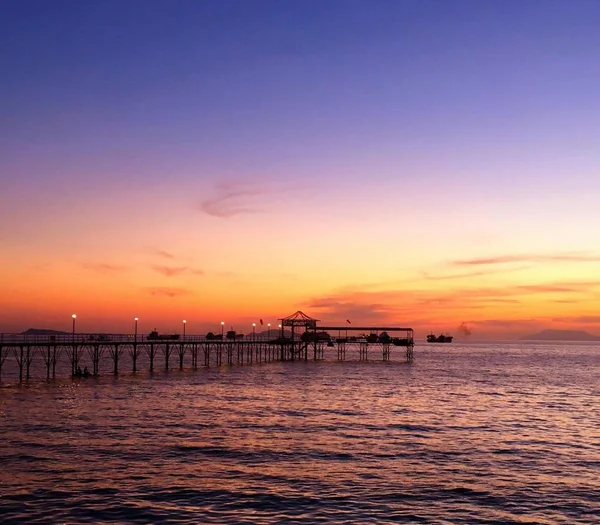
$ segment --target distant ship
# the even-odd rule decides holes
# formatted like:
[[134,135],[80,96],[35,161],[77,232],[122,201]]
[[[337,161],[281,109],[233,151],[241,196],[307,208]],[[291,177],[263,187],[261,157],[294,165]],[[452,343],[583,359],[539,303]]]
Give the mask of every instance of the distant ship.
[[437,337],[432,333],[427,336],[427,342],[430,343],[451,343],[453,339],[453,336],[452,336],[441,334]]

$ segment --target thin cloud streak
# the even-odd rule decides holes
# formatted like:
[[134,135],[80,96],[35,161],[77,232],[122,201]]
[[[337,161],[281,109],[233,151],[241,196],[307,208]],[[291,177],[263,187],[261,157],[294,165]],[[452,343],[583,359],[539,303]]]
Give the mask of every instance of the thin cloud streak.
[[153,265],[152,268],[155,271],[169,277],[176,276],[181,274],[187,271],[189,269],[186,267],[171,267],[165,266]]
[[250,187],[247,182],[226,181],[215,184],[216,193],[213,197],[206,199],[200,203],[199,209],[208,215],[220,218],[229,218],[243,214],[253,214],[266,212],[259,197],[286,193],[292,191],[292,188],[254,187]]
[[536,263],[545,262],[600,262],[600,256],[572,253],[546,255],[542,254],[508,255],[486,258],[478,258],[452,261],[451,264],[457,266],[465,266],[488,265],[501,264],[519,262],[532,262]]
[[465,279],[499,274],[511,273],[531,268],[531,265],[524,265],[514,268],[483,271],[485,270],[453,274],[431,275],[425,272],[421,273],[425,279],[433,281]]
[[568,293],[585,292],[600,285],[600,281],[575,281],[571,282],[547,283],[527,285],[521,285],[517,286],[518,289],[526,291],[530,293]]
[[569,323],[592,324],[600,324],[600,316],[584,315],[583,316],[565,317],[557,317],[552,319],[553,321],[563,323]]
[[468,322],[471,324],[480,327],[489,327],[512,328],[518,327],[521,328],[533,328],[540,325],[540,319],[483,319],[481,320],[473,320]]
[[155,247],[151,247],[147,249],[150,253],[158,256],[162,258],[169,259],[171,260],[175,259],[175,255],[167,251],[160,248]]
[[114,265],[106,263],[83,263],[82,266],[83,269],[93,271],[102,274],[111,274],[126,271],[129,267],[118,265]]
[[217,184],[217,193],[214,197],[204,200],[200,205],[200,210],[209,215],[220,218],[229,218],[237,215],[259,213],[264,212],[261,208],[248,204],[247,200],[254,201],[257,196],[265,195],[268,191],[250,188],[240,189],[242,188],[235,189],[233,185],[228,183]]
[[188,295],[193,293],[189,290],[181,288],[161,287],[155,287],[153,288],[149,288],[148,291],[151,295],[161,297],[166,297],[171,298]]
[[185,274],[201,275],[205,274],[204,270],[196,269],[192,269],[186,266],[180,267],[172,267],[161,265],[153,265],[152,269],[157,272],[168,277],[173,277]]

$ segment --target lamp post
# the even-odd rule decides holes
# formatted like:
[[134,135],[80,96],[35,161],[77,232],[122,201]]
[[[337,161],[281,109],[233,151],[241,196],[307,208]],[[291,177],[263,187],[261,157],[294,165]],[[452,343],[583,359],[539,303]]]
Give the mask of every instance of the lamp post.
[[221,339],[223,342],[224,338],[224,326],[225,322],[223,320],[221,323]]
[[187,321],[185,320],[183,320],[183,339],[185,339],[186,331],[186,325]]
[[73,314],[72,317],[72,341],[75,342],[75,330],[76,318],[77,318],[76,314]]
[[138,322],[138,317],[135,317],[134,320],[135,323],[134,328],[134,341],[137,341]]
[[267,324],[268,328],[268,338],[270,341],[270,335],[271,323],[269,323]]
[[253,342],[255,339],[255,331],[256,323],[252,323],[253,329]]

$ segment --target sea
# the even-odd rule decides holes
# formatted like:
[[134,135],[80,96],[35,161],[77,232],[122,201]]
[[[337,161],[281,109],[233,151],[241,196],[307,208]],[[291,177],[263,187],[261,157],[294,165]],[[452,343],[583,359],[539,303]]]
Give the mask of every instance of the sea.
[[600,344],[498,342],[494,343],[416,344],[414,361],[406,363],[401,353],[388,362],[335,361],[333,353],[323,362],[280,362],[138,373],[104,374],[97,378],[43,380],[43,376],[24,383],[5,381],[0,388],[0,523],[175,523],[179,524],[370,523],[461,524],[600,524]]

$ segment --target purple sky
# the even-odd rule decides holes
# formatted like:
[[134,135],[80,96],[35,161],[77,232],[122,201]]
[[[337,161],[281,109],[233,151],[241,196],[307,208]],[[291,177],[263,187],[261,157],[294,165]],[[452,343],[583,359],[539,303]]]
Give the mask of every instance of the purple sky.
[[[512,257],[565,263],[564,252],[590,265],[600,244],[600,207],[600,1],[500,0],[107,1],[3,1],[0,14],[0,179],[0,239],[8,251],[2,264],[4,284],[20,295],[19,282],[39,282],[28,265],[32,258],[48,265],[44,278],[56,283],[75,268],[152,268],[161,262],[137,260],[142,253],[166,251],[180,258],[177,266],[207,276],[201,287],[218,287],[209,275],[237,275],[235,286],[256,294],[250,268],[264,268],[299,280],[275,304],[261,298],[264,308],[292,310],[375,283],[399,282],[411,275],[436,274],[449,260]],[[519,287],[565,281],[574,268],[543,267],[520,279]],[[278,252],[246,256],[244,269],[231,245],[251,251],[266,236],[279,240]],[[369,241],[390,249],[380,262],[351,250]],[[301,261],[290,253],[309,238],[325,255]],[[554,317],[591,315],[592,302],[572,311],[555,310]],[[150,286],[136,269],[134,276],[122,280],[143,290]],[[17,306],[0,294],[1,307],[25,315],[27,304]],[[171,282],[175,289],[201,295],[197,283]],[[38,312],[46,312],[49,298],[31,294]],[[220,309],[237,308],[234,297]],[[211,311],[208,304],[195,303],[202,312]],[[533,317],[511,310],[509,317]],[[277,294],[287,287],[271,282]],[[514,268],[506,272],[507,280],[518,274]],[[68,299],[75,303],[80,292],[73,291]],[[0,330],[14,322],[0,319]],[[302,281],[310,271],[312,287]]]

